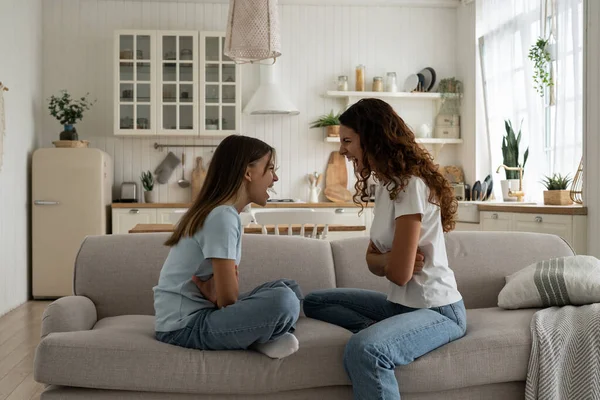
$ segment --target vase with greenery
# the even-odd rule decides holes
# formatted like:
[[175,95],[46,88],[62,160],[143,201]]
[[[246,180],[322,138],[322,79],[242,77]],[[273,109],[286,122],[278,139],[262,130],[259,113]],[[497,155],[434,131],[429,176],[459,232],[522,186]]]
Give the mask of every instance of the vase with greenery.
[[544,205],[571,205],[573,202],[571,198],[570,191],[567,189],[571,180],[568,174],[564,177],[560,174],[555,173],[550,177],[546,176],[542,182],[546,189],[543,194],[544,196]]
[[325,127],[327,131],[327,137],[339,137],[339,133],[340,123],[339,118],[342,112],[335,114],[332,109],[329,113],[321,116],[316,120],[312,122],[310,128]]
[[453,77],[441,79],[437,89],[441,96],[442,100],[442,104],[438,115],[460,115],[461,96],[463,89],[463,85],[461,81]]
[[544,96],[546,87],[551,88],[554,84],[551,73],[551,69],[552,55],[551,50],[553,45],[549,44],[549,40],[539,37],[534,45],[530,46],[528,57],[530,60],[534,62],[534,73],[533,77],[535,85],[534,86],[539,95],[543,97]]
[[[518,134],[515,134],[512,124],[510,120],[505,120],[505,134],[502,140],[502,147],[503,163],[505,166],[514,168],[519,167],[523,169],[522,174],[522,178],[524,175],[526,162],[528,158],[529,150],[528,147],[523,154],[523,160],[522,165],[519,161],[520,155],[520,144],[522,132],[520,126],[519,129]],[[501,184],[504,201],[511,201],[516,198],[508,196],[508,189],[514,190],[519,190],[519,170],[505,170],[506,180],[502,180]]]
[[78,140],[78,134],[74,126],[78,120],[82,120],[84,111],[89,110],[96,101],[97,100],[91,101],[88,99],[89,93],[80,98],[74,98],[65,90],[61,90],[58,96],[52,95],[49,100],[49,106],[50,114],[58,120],[63,126],[64,130],[60,134],[60,140]]
[[146,203],[156,203],[156,194],[153,190],[154,186],[154,179],[152,174],[150,170],[146,171],[146,172],[142,171],[140,179],[141,179],[142,185],[144,189],[144,199]]

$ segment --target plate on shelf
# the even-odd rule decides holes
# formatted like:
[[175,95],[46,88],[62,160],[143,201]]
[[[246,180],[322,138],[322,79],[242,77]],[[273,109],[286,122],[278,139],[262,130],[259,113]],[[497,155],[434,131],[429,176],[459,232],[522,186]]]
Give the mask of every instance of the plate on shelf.
[[419,74],[423,75],[424,79],[424,90],[426,91],[430,91],[433,87],[436,81],[436,74],[434,69],[430,67],[427,67],[418,72],[420,73]]
[[407,92],[412,92],[417,89],[419,82],[419,78],[417,74],[410,74],[406,79],[404,83],[404,91]]

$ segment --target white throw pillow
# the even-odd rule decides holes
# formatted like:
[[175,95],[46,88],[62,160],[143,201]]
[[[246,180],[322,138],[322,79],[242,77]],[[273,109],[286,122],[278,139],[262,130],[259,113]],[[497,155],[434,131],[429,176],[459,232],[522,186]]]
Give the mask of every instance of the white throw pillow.
[[532,264],[517,272],[506,277],[506,284],[499,294],[498,299],[498,307],[508,309],[558,306],[569,305],[582,305],[600,302],[600,260],[592,256],[578,255],[546,260]]

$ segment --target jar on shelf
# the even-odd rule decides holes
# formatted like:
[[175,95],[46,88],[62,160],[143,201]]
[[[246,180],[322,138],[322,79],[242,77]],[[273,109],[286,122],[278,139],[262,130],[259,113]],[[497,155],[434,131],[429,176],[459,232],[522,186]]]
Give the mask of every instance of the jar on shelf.
[[375,92],[383,92],[383,78],[378,76],[373,78],[372,91]]
[[355,90],[358,91],[365,91],[365,66],[361,64],[356,67],[356,71],[355,76],[356,74]]
[[396,73],[394,72],[388,72],[387,74],[386,89],[387,92],[397,92],[398,90],[397,82],[396,77]]
[[338,76],[337,86],[337,90],[340,91],[348,91],[348,77],[346,76]]

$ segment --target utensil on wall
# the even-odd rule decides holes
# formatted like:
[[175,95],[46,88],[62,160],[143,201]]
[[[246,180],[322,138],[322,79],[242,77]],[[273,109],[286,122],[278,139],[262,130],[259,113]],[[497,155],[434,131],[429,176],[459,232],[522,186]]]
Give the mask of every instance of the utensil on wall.
[[182,153],[182,160],[181,158],[182,166],[182,177],[179,181],[178,179],[178,185],[182,188],[186,188],[190,186],[190,182],[185,179],[185,153]]
[[160,184],[163,184],[167,183],[174,170],[179,164],[181,162],[173,152],[169,152],[165,158],[158,166],[155,170],[154,173],[156,177],[156,181]]

